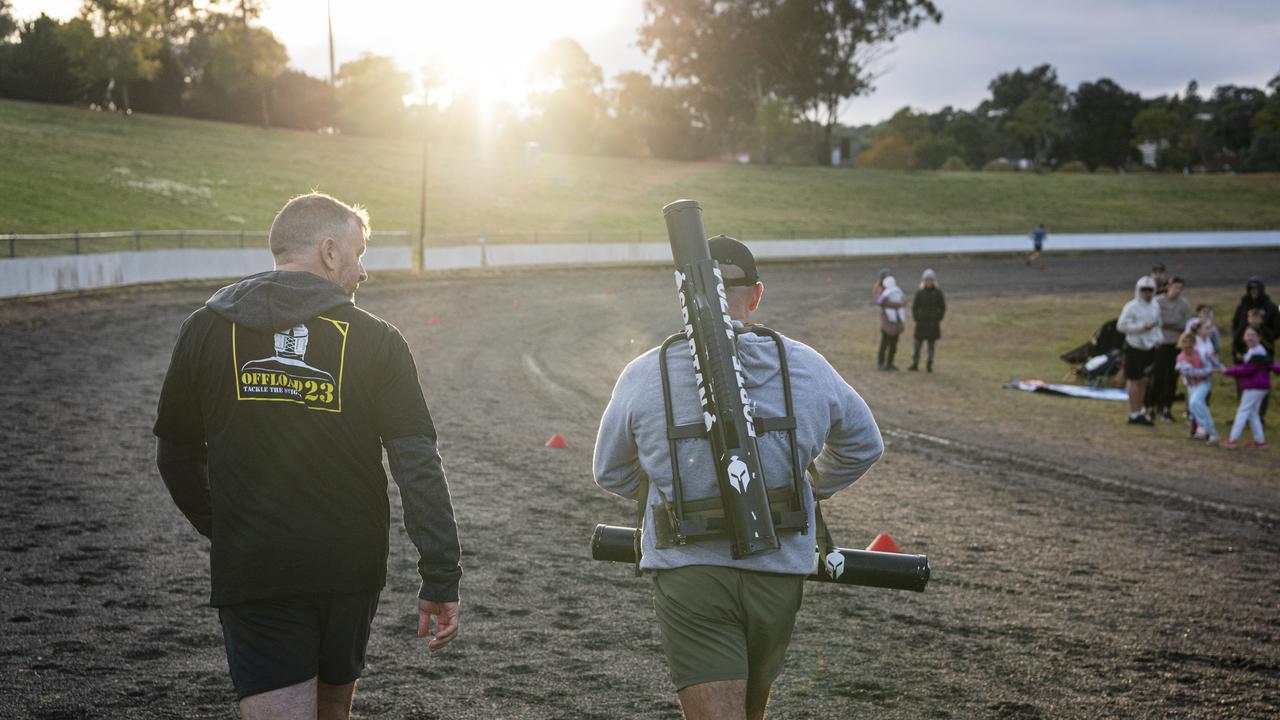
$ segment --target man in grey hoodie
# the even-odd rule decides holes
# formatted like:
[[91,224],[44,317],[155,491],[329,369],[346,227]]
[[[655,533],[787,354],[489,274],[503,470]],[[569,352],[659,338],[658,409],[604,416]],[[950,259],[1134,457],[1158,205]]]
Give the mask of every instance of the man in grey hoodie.
[[1125,334],[1124,369],[1129,405],[1129,424],[1150,426],[1154,423],[1145,405],[1149,374],[1155,362],[1156,349],[1162,338],[1160,307],[1153,300],[1157,288],[1155,280],[1149,276],[1143,276],[1135,283],[1134,298],[1124,306],[1117,320],[1117,330]]
[[398,329],[353,305],[354,292],[367,277],[361,261],[369,233],[366,213],[316,192],[289,201],[273,221],[269,240],[277,268],[219,290],[184,322],[163,384],[155,427],[159,471],[176,504],[200,534],[210,538],[211,604],[218,608],[231,673],[243,718],[347,718],[363,665],[370,627],[387,574],[389,512],[383,448],[402,496],[405,528],[419,552],[418,637],[436,632],[427,648],[441,650],[458,632],[459,542],[431,416],[424,400],[413,358]]
[[[784,337],[792,389],[800,467],[813,466],[810,482],[804,483],[803,501],[810,529],[806,534],[779,532],[779,552],[734,561],[727,539],[711,539],[681,546],[657,547],[652,513],[672,494],[672,471],[657,347],[631,362],[621,375],[602,419],[594,455],[594,476],[604,490],[645,503],[641,567],[654,577],[656,610],[665,652],[681,706],[688,718],[763,718],[773,680],[779,672],[800,602],[804,577],[816,569],[814,498],[824,499],[854,483],[884,452],[880,433],[868,406],[819,353],[799,342]],[[781,371],[774,341],[748,333],[737,336],[737,349],[754,418],[785,416]],[[754,259],[744,244],[730,238],[714,238],[709,247],[724,276],[730,317],[736,325],[746,322],[759,305],[764,288],[757,275]],[[705,438],[677,440],[684,495],[687,501],[719,497],[710,445]],[[675,424],[698,422],[703,417],[688,347],[680,342],[667,352]],[[757,437],[767,487],[786,488],[793,482],[787,433],[773,430]]]

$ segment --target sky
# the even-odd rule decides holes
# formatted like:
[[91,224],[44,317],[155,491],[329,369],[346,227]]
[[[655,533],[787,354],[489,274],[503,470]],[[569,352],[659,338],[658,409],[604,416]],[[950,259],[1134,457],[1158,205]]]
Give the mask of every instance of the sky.
[[[933,111],[947,105],[970,109],[986,98],[988,82],[999,73],[1050,62],[1068,88],[1106,76],[1144,97],[1182,91],[1190,79],[1198,80],[1203,95],[1220,83],[1261,87],[1280,72],[1280,0],[1080,0],[935,0],[944,19],[900,37],[879,64],[874,93],[849,100],[840,115],[847,125],[879,122],[904,106]],[[574,37],[609,78],[625,70],[652,71],[652,62],[634,43],[643,17],[643,0],[467,0],[398,2],[394,0],[332,0],[338,64],[369,52],[391,56],[401,68],[415,72],[428,63],[439,65],[454,87],[474,86],[491,99],[517,101],[526,93],[524,65],[558,37]],[[328,72],[324,0],[270,0],[262,21],[287,47],[292,66],[323,78]],[[15,15],[24,20],[45,12],[62,20],[75,15],[80,0],[14,0]]]

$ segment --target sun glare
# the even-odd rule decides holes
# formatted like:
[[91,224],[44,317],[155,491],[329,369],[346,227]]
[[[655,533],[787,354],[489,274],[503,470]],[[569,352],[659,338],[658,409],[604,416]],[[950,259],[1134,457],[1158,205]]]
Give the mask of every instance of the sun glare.
[[[443,85],[433,93],[433,99],[447,100],[470,91],[485,105],[501,101],[519,105],[530,90],[529,69],[534,58],[554,41],[564,37],[584,38],[608,29],[621,12],[620,2],[609,0],[555,0],[539,3],[517,0],[400,3],[387,1],[354,4],[354,0],[332,0],[336,40],[341,56],[364,51],[389,55],[404,69],[417,73],[426,65],[435,65]],[[274,5],[276,10],[286,3],[282,0]]]

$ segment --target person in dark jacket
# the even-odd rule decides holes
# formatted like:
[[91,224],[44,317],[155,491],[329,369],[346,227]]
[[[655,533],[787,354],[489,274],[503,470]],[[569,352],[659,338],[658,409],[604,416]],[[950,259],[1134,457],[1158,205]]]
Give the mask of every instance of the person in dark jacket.
[[436,434],[409,346],[395,327],[354,305],[355,290],[367,277],[362,262],[369,230],[366,211],[317,192],[293,199],[278,213],[268,236],[276,267],[221,289],[183,323],[162,388],[154,430],[159,472],[176,505],[201,535],[210,538],[211,604],[219,610],[230,671],[243,718],[349,718],[356,682],[362,674],[371,625],[386,578],[390,521],[384,448],[402,499],[405,529],[420,554],[417,567],[422,583],[415,605],[418,638],[436,631],[427,648],[440,651],[458,634],[459,621],[460,544]]
[[944,295],[937,285],[937,278],[934,270],[926,269],[923,273],[919,291],[914,296],[912,306],[912,315],[915,325],[913,359],[909,371],[918,371],[922,344],[927,343],[926,371],[931,373],[933,368],[936,341],[940,339],[940,324],[945,314],[946,308]]
[[1234,359],[1239,363],[1245,351],[1242,335],[1249,325],[1248,314],[1251,309],[1261,310],[1262,318],[1260,329],[1260,339],[1264,345],[1273,345],[1280,336],[1280,309],[1267,295],[1263,281],[1259,276],[1253,276],[1248,279],[1243,296],[1234,313],[1231,327],[1233,341]]

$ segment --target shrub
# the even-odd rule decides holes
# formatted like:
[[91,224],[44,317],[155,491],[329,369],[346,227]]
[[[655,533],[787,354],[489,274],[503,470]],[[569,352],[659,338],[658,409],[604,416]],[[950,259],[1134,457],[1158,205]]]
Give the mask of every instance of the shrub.
[[941,166],[941,170],[946,171],[968,171],[969,169],[968,165],[958,156],[953,155],[946,160]]
[[1087,173],[1089,168],[1081,161],[1077,160],[1073,160],[1063,164],[1058,170],[1058,172],[1067,173]]
[[1012,166],[1008,161],[1002,158],[997,158],[986,163],[982,169],[985,172],[1005,172],[1012,171]]
[[947,159],[960,153],[962,149],[956,141],[949,137],[938,137],[932,135],[914,143],[912,147],[919,165],[921,168],[933,170],[940,168]]
[[1112,175],[1117,174],[1117,170],[1111,166],[1105,165],[1100,165],[1095,168],[1094,173],[1097,174],[1101,174]]
[[901,136],[890,134],[881,137],[859,155],[859,165],[863,167],[885,169],[906,170],[914,168],[916,164],[916,158],[912,147]]

